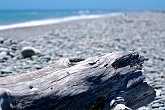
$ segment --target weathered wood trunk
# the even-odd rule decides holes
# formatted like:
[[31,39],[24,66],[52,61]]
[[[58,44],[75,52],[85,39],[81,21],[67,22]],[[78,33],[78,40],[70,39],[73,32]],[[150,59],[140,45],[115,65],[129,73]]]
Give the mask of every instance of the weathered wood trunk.
[[[19,75],[0,78],[0,110],[103,110],[110,110],[110,103],[114,98],[118,97],[122,97],[125,101],[125,105],[133,109],[137,108],[151,102],[155,96],[155,92],[153,88],[148,85],[144,80],[145,78],[142,73],[142,65],[145,59],[136,52],[116,52],[114,53],[110,53],[99,56],[89,58],[85,59],[69,59],[65,58],[58,61],[55,64],[41,70],[24,74]],[[112,109],[114,107],[111,105]]]

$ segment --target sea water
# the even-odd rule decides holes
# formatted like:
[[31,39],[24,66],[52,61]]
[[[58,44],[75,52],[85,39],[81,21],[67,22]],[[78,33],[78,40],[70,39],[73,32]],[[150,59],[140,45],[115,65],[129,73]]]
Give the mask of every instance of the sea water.
[[82,19],[91,19],[106,16],[111,14],[111,16],[117,15],[121,12],[118,11],[106,10],[0,10],[0,30],[2,30],[21,27],[37,26],[51,24],[63,22],[75,20]]

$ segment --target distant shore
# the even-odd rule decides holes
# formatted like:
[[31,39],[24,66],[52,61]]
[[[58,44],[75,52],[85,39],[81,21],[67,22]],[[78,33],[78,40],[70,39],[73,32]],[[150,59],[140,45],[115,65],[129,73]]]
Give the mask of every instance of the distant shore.
[[[14,38],[19,38],[22,36],[14,34],[15,33],[22,33],[22,35],[25,31],[25,37],[28,36],[26,37],[30,36],[31,32],[33,32],[33,34],[34,36],[43,35],[43,34],[48,32],[53,29],[57,25],[62,23],[75,22],[83,20],[87,20],[88,22],[88,20],[97,19],[106,18],[110,17],[119,16],[125,13],[112,13],[108,14],[92,15],[81,15],[66,17],[53,19],[39,20],[32,21],[20,23],[14,24],[4,25],[0,25],[0,34],[2,37],[9,38],[13,36],[9,36],[10,34],[13,35]],[[37,31],[32,31],[34,30],[36,30]]]
[[67,22],[72,21],[81,20],[94,19],[106,17],[111,17],[121,15],[124,13],[111,13],[109,14],[105,14],[93,15],[95,14],[91,15],[78,15],[65,17],[59,18],[50,19],[40,20],[26,21],[28,22],[17,23],[5,25],[0,25],[0,30],[4,30],[17,28],[32,27],[47,25],[49,25],[54,24]]
[[26,22],[14,24],[6,25],[0,25],[0,36],[6,38],[20,39],[21,38],[30,38],[32,36],[36,36],[45,35],[47,33],[51,32],[55,28],[62,24],[66,24],[71,23],[82,21],[90,22],[91,20],[102,19],[108,19],[112,17],[113,18],[123,18],[124,16],[124,14],[131,14],[136,16],[136,14],[138,15],[147,16],[164,15],[164,11],[147,11],[145,12],[141,12],[121,13],[122,12],[108,14],[98,15],[85,15],[75,16],[60,18],[56,19],[52,19],[40,20]]

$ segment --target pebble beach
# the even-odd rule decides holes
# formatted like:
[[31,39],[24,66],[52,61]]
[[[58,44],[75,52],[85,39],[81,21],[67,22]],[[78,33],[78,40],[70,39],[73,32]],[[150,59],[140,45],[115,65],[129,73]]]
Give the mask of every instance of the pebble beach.
[[[0,30],[0,77],[4,77],[10,75],[20,74],[40,69],[54,63],[57,60],[64,57],[70,58],[81,57],[85,58],[110,52],[119,51],[137,51],[146,58],[150,59],[145,62],[143,68],[146,79],[145,81],[151,86],[155,88],[156,92],[156,96],[155,101],[139,109],[140,110],[165,110],[165,12],[154,12],[140,12],[122,13],[115,16],[106,16],[97,18],[77,20],[46,25],[30,27],[13,28],[13,29]],[[28,48],[32,50],[31,57],[24,55],[22,52]],[[27,47],[26,49],[23,48]]]

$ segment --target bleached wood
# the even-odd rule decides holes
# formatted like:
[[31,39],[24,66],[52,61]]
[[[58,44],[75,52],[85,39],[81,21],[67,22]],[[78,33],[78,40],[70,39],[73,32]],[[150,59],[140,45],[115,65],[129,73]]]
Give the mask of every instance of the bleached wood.
[[43,69],[37,71],[19,75],[0,78],[0,104],[2,110],[103,110],[110,110],[110,103],[115,97],[120,96],[125,99],[125,105],[133,109],[143,105],[150,102],[154,99],[155,95],[154,89],[144,82],[144,77],[141,70],[143,63],[145,59],[136,52],[113,52],[115,53],[110,53],[85,59],[69,59],[65,58],[61,59],[54,64],[47,67]]

